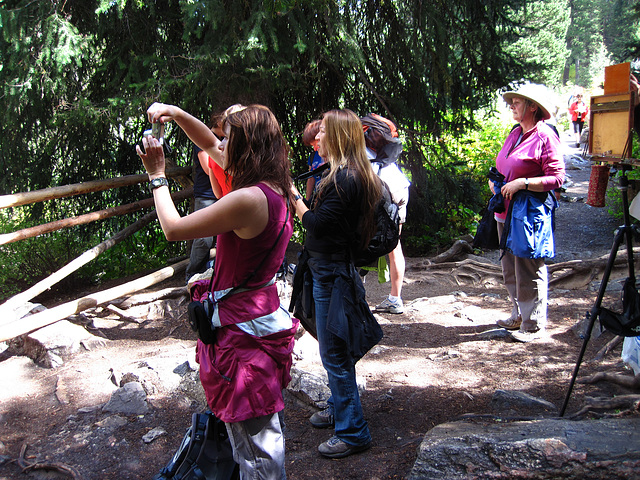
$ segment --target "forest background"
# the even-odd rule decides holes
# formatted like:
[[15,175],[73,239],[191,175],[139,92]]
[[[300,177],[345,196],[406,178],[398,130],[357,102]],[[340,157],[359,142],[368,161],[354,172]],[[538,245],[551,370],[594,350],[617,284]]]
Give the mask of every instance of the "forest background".
[[[427,254],[448,245],[456,236],[472,232],[489,195],[485,177],[513,121],[495,114],[501,109],[498,93],[524,80],[546,84],[563,103],[577,85],[590,89],[602,82],[604,66],[630,60],[637,69],[640,43],[640,2],[629,0],[345,0],[269,1],[247,0],[0,0],[0,109],[4,112],[0,127],[0,196],[144,172],[133,148],[149,125],[144,112],[153,101],[175,103],[204,121],[233,103],[262,103],[273,109],[291,146],[292,174],[306,172],[309,150],[301,144],[301,133],[306,123],[331,108],[349,108],[362,115],[374,111],[397,123],[405,151],[400,162],[412,181],[403,245],[409,255]],[[0,246],[0,300],[24,289],[139,219],[144,210]],[[66,290],[157,268],[187,253],[187,242],[167,243],[156,221],[65,279],[58,287]],[[0,234],[138,201],[150,195],[144,184],[0,210]],[[180,129],[168,124],[167,135],[176,165],[191,166],[192,145]],[[184,215],[190,210],[189,201],[177,205]],[[298,226],[295,239],[302,240],[303,232]]]

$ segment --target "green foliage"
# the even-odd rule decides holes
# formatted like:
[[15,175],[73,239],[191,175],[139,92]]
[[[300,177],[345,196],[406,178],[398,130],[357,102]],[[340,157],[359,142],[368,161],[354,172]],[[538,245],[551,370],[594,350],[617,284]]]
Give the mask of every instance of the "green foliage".
[[569,53],[565,40],[570,22],[570,12],[568,0],[543,0],[529,4],[522,14],[521,37],[506,50],[517,56],[530,59],[539,65],[539,72],[530,77],[536,83],[544,84],[550,87],[555,87],[561,84],[566,59]]
[[[481,126],[461,134],[453,134],[443,135],[438,143],[423,151],[428,166],[427,177],[424,181],[426,187],[419,189],[412,187],[409,205],[407,225],[403,231],[403,237],[407,245],[406,251],[411,255],[426,254],[449,247],[452,241],[465,234],[474,234],[482,211],[491,195],[487,181],[487,174],[491,166],[495,166],[495,159],[511,126],[492,112],[487,112],[481,116]],[[427,222],[410,222],[413,216],[428,218]]]
[[[401,162],[413,181],[405,237],[414,235],[416,253],[439,247],[459,233],[470,229],[487,196],[485,173],[504,136],[483,115],[493,104],[496,91],[515,80],[539,77],[553,86],[562,52],[561,38],[566,24],[565,0],[488,0],[424,1],[420,0],[314,0],[244,1],[140,0],[0,0],[0,108],[6,113],[0,126],[0,195],[143,172],[133,147],[148,126],[144,113],[150,102],[159,101],[177,104],[202,120],[234,103],[262,103],[272,108],[292,146],[292,170],[295,175],[305,171],[308,153],[299,138],[306,122],[335,107],[348,107],[361,115],[373,111],[394,120],[399,126],[406,152]],[[87,282],[162,263],[184,251],[185,243],[168,244],[156,226],[117,247],[77,273]],[[10,226],[32,225],[137,201],[149,195],[142,185],[12,209]],[[43,242],[62,242],[51,266],[40,263],[42,276],[138,219],[141,213],[95,223],[44,238]],[[190,165],[191,142],[179,129],[169,124],[166,135],[175,151],[172,161],[179,165]],[[583,43],[571,52],[590,52],[587,6],[571,17],[574,30],[566,35]],[[40,239],[7,248],[22,260]]]
[[[567,84],[570,80],[575,84],[591,88],[604,80],[603,68],[610,63],[608,53],[604,47],[604,31],[603,25],[609,0],[570,0],[571,14],[571,23],[566,35],[567,47],[570,51],[565,67],[563,83]],[[571,66],[575,67],[573,78],[568,74]]]
[[638,15],[635,9],[639,4],[637,0],[614,0],[603,3],[603,19],[602,23],[604,44],[614,63],[620,63],[637,59],[637,53],[635,51],[640,42],[640,24]]

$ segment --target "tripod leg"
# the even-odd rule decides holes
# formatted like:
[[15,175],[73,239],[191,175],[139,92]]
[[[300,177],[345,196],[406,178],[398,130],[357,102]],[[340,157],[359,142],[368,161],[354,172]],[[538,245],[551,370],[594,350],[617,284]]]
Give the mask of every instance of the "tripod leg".
[[609,278],[614,265],[617,252],[624,237],[627,229],[622,226],[616,234],[612,248],[603,276],[600,286],[599,293],[595,304],[589,314],[589,322],[585,336],[573,373],[569,386],[560,414],[561,417],[564,416],[578,373],[579,369],[591,335],[595,321],[600,312],[601,304],[605,294]]

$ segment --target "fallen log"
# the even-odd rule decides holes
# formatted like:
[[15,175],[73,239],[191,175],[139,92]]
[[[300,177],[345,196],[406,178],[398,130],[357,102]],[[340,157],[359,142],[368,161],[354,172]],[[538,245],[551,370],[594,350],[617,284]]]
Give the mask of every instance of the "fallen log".
[[[154,205],[154,198],[149,198],[141,201],[86,214],[24,229],[14,232],[0,235],[0,245],[18,241],[70,227],[89,223],[95,221],[137,211]],[[193,190],[191,186],[189,189],[171,193],[173,201],[180,201],[193,197]]]
[[114,300],[111,304],[121,309],[125,310],[133,306],[145,304],[168,298],[178,298],[184,296],[188,296],[189,294],[187,287],[183,285],[183,287],[168,288],[154,292],[134,295],[124,298]]
[[[0,196],[0,209],[25,205],[45,201],[68,197],[88,193],[107,190],[113,188],[128,186],[148,181],[148,174],[139,174],[109,179],[90,181],[81,183],[49,188],[33,191]],[[192,167],[175,167],[166,169],[166,174],[168,178],[187,175],[191,174]]]
[[0,305],[0,318],[10,318],[11,312],[16,308],[26,303],[97,257],[102,253],[143,228],[157,218],[157,211],[152,211],[141,218],[109,239],[87,251],[60,269],[34,285],[28,289],[8,299],[4,304]]
[[115,299],[143,289],[160,282],[184,270],[190,259],[186,259],[182,261],[125,284],[101,291],[38,313],[5,324],[0,327],[0,342],[8,340],[29,333],[73,315]]

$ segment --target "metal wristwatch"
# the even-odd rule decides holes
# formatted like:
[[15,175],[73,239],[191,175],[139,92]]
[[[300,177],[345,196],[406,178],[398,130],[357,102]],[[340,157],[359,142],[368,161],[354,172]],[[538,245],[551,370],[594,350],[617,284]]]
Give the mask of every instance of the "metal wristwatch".
[[168,186],[169,184],[167,178],[161,177],[154,179],[150,181],[150,186],[149,184],[150,191],[154,191],[153,190],[162,186]]
[[529,178],[525,178],[525,190],[529,190]]

